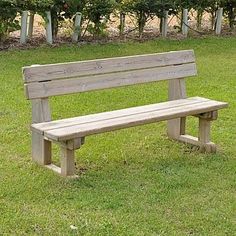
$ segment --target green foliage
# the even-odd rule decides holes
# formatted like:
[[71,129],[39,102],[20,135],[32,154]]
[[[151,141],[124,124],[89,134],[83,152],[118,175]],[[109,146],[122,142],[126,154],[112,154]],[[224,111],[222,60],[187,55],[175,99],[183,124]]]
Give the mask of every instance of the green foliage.
[[9,33],[16,30],[20,28],[18,19],[17,21],[16,19],[17,13],[19,9],[18,10],[17,2],[14,0],[1,0],[0,3],[0,42],[5,40]]
[[63,21],[68,18],[71,18],[74,13],[75,15],[77,6],[80,1],[73,1],[57,0],[53,0],[53,4],[51,6],[52,25],[53,32],[53,36],[56,37],[58,32],[59,23],[62,21]]
[[16,0],[17,2],[18,7],[22,10],[27,10],[40,13],[44,13],[45,11],[50,10],[52,3],[53,5],[54,0]]
[[50,4],[48,6],[48,3],[44,4],[38,2],[37,4],[41,4],[41,12],[44,12],[44,9],[47,8],[51,11],[52,21],[53,36],[56,37],[58,32],[58,29],[61,23],[67,19],[72,19],[76,12],[84,10],[85,0],[50,0]]
[[142,32],[143,34],[144,27],[148,19],[153,17],[155,13],[153,13],[157,10],[156,7],[156,2],[152,0],[131,0],[127,2],[128,7],[130,10],[130,11],[134,13],[137,19],[138,26],[140,39],[142,36]]
[[225,0],[225,15],[227,16],[229,23],[230,28],[233,29],[235,27],[236,23],[235,19],[236,17],[236,0]]
[[[147,21],[155,16],[162,18],[166,10],[170,14],[180,14],[183,8],[194,9],[197,11],[197,23],[200,28],[203,12],[206,11],[212,15],[212,26],[214,25],[216,12],[219,7],[224,7],[224,13],[228,20],[230,28],[234,28],[236,15],[236,0],[173,0],[175,1],[167,0],[0,0],[0,41],[1,41],[8,36],[9,32],[19,29],[19,23],[16,19],[17,13],[21,13],[23,10],[27,10],[41,14],[45,18],[45,11],[51,11],[52,19],[53,37],[57,36],[58,29],[63,21],[69,19],[71,22],[76,12],[81,12],[83,17],[83,21],[88,20],[87,30],[95,37],[100,37],[106,35],[107,22],[110,20],[110,14],[119,12],[122,20],[125,14],[129,13],[135,16],[140,37],[142,37],[143,31]],[[124,25],[119,29],[124,30]]]
[[128,0],[126,3],[127,8],[131,11],[130,12],[134,13],[137,19],[138,26],[139,32],[139,36],[142,37],[144,27],[147,21],[155,16],[162,17],[164,16],[164,12],[167,11],[171,13],[174,12],[175,8],[175,4],[173,1],[167,0]]
[[105,34],[104,30],[106,29],[106,24],[107,22],[110,18],[111,13],[115,11],[116,1],[114,0],[88,0],[86,1],[85,10],[85,14],[88,20],[94,24],[90,24],[88,30],[92,33],[94,37],[98,37],[106,35]]

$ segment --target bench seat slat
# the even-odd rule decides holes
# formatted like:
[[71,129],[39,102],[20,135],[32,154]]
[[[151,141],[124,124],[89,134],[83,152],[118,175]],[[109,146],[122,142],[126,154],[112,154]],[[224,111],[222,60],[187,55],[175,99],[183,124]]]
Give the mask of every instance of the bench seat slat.
[[136,115],[142,113],[150,112],[171,108],[177,107],[189,104],[195,104],[200,103],[205,101],[209,101],[210,100],[205,98],[199,97],[191,97],[193,98],[175,100],[166,102],[162,102],[157,104],[153,104],[135,107],[128,108],[124,109],[105,112],[94,114],[87,115],[65,119],[57,120],[48,122],[40,123],[32,125],[31,129],[37,132],[42,134],[46,131],[58,129],[72,126],[81,124],[94,122],[121,117],[132,115]]
[[23,67],[24,82],[28,83],[40,81],[56,80],[58,79],[76,77],[109,73],[126,71],[139,69],[180,64],[192,63],[195,62],[194,54],[193,50],[186,50],[173,52],[141,55],[123,57],[102,59],[93,60],[77,62],[55,64]]
[[38,82],[34,83],[25,84],[26,92],[28,99],[44,98],[47,97],[59,95],[75,93],[103,89],[118,87],[157,81],[175,79],[193,76],[197,75],[196,65],[194,62],[189,64],[177,65],[173,66],[159,67],[152,68],[133,71],[124,72],[83,77],[79,78],[65,79],[51,81],[39,83]]
[[[175,106],[168,106],[164,109],[158,109],[158,103],[156,109],[149,112],[144,112],[136,114],[132,112],[128,113],[129,109],[126,109],[127,114],[126,116],[114,117],[109,119],[97,120],[97,121],[78,124],[71,125],[71,126],[53,129],[44,131],[44,136],[48,138],[56,141],[60,141],[87,136],[89,135],[101,133],[134,126],[138,125],[145,124],[166,120],[193,115],[216,110],[227,107],[227,103],[210,100],[206,100],[204,101],[200,101],[196,103],[188,103],[190,104],[183,103],[183,105]],[[189,99],[181,99],[183,102]],[[36,129],[35,125],[32,126]]]

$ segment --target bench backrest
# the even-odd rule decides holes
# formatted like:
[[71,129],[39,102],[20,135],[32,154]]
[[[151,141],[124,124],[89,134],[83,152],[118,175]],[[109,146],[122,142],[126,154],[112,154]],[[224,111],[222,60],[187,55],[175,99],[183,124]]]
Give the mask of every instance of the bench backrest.
[[23,68],[23,76],[25,85],[26,97],[29,99],[40,99],[47,98],[51,96],[61,95],[115,87],[165,80],[169,80],[180,79],[185,77],[194,76],[197,74],[194,54],[193,50],[187,50],[183,51],[142,55],[94,60],[69,63],[45,65],[38,65],[26,67]]

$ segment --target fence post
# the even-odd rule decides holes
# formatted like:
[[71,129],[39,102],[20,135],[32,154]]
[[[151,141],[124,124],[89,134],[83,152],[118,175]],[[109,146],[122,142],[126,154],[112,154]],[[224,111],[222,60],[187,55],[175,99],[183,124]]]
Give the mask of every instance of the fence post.
[[20,40],[20,44],[25,44],[27,40],[27,23],[28,15],[28,11],[23,11],[21,17],[21,27]]
[[220,35],[221,34],[222,26],[223,11],[223,8],[219,8],[217,11],[216,18],[216,31],[215,29],[216,35]]
[[73,42],[77,42],[78,41],[81,25],[82,13],[78,12],[77,12],[75,16],[74,31],[74,32],[72,36],[72,40]]
[[162,32],[162,37],[167,37],[168,25],[168,11],[164,11],[164,18],[163,16],[161,23],[162,21],[162,28],[161,26]]
[[183,14],[182,18],[183,16],[182,21],[182,34],[185,36],[189,35],[188,34],[188,9],[183,9]]
[[52,12],[48,11],[46,13],[46,37],[47,43],[51,44],[53,43],[52,32],[52,24],[51,13]]
[[28,38],[32,38],[33,32],[34,20],[34,16],[35,16],[33,12],[30,12],[29,20],[28,33]]

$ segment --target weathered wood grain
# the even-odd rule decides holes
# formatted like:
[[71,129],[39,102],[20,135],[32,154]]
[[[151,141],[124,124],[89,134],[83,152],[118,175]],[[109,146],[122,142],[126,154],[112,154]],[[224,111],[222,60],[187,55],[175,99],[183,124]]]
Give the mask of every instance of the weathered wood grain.
[[[183,99],[187,97],[185,81],[185,79],[181,78],[182,79],[178,79],[169,81],[168,96],[170,101],[178,99]],[[179,136],[183,134],[185,134],[186,118],[184,117],[180,118],[178,118],[173,120],[169,120],[167,123],[167,133],[169,138],[174,139],[178,139]]]
[[197,114],[220,109],[225,107],[228,105],[225,103],[210,100],[199,104],[186,104],[180,107],[177,107],[160,110],[132,115],[128,116],[94,122],[70,126],[64,128],[54,129],[44,132],[44,136],[48,137],[50,139],[57,141],[69,140],[71,139],[88,136],[89,135],[101,133],[115,130],[125,128],[161,121]]
[[[33,130],[32,131],[32,159],[39,164],[43,165],[47,165],[51,163],[51,142],[47,140],[45,140],[43,135]],[[45,122],[51,121],[51,115],[48,98],[44,99],[38,99],[32,100],[32,124],[36,123]]]
[[70,126],[82,124],[94,122],[106,120],[122,117],[133,115],[138,115],[138,114],[154,112],[154,111],[161,110],[178,107],[181,107],[185,105],[192,104],[199,104],[203,102],[209,101],[209,99],[207,99],[199,97],[192,97],[194,98],[182,99],[167,102],[163,102],[155,104],[148,105],[117,110],[88,115],[77,117],[47,122],[35,124],[32,125],[31,129],[42,134],[46,131],[54,129],[54,130],[59,128],[70,127]]
[[141,55],[122,57],[103,59],[92,60],[86,61],[65,63],[44,65],[33,66],[23,67],[23,76],[26,83],[42,81],[55,80],[76,77],[81,77],[91,75],[96,75],[110,73],[129,71],[136,70],[158,67],[191,63],[195,62],[195,59],[193,50],[188,50],[184,51],[180,51],[172,52]]
[[74,150],[71,150],[67,148],[66,147],[61,145],[61,175],[66,177],[67,176],[74,176],[75,174],[75,163]]
[[67,94],[97,90],[118,87],[130,85],[139,84],[158,81],[164,80],[168,80],[180,78],[193,76],[197,74],[196,69],[196,63],[190,63],[192,64],[176,65],[177,66],[160,67],[135,71],[124,72],[85,77],[78,79],[79,78],[57,80],[40,83],[30,83],[25,86],[28,95],[28,99],[32,99],[41,98],[59,95]]

